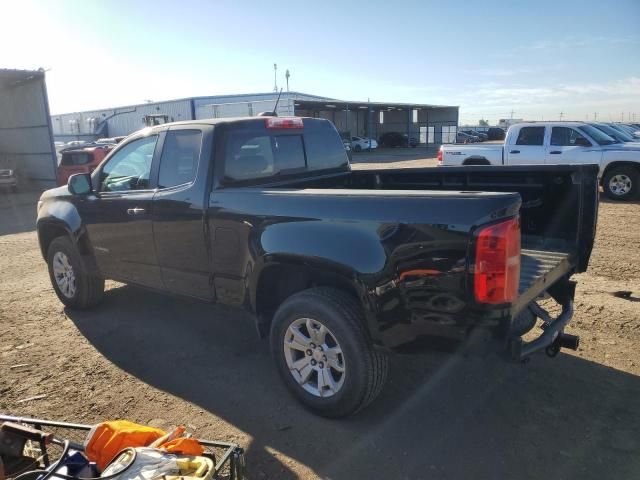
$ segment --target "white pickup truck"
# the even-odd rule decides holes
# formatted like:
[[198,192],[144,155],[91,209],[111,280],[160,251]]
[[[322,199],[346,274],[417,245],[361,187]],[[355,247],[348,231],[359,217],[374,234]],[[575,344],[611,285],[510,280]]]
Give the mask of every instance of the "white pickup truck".
[[620,143],[593,126],[579,122],[531,122],[512,125],[508,130],[504,144],[462,145],[441,145],[438,155],[439,165],[446,166],[474,165],[573,164],[584,163],[600,165],[599,177],[605,193],[610,198],[616,200],[630,200],[637,197],[640,191],[640,145],[631,143],[627,144]]

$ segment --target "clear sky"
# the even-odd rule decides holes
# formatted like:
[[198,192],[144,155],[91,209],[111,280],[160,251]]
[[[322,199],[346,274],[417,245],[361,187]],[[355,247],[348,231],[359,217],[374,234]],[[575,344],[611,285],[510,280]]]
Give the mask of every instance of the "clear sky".
[[272,91],[274,61],[279,67],[279,85],[284,84],[284,70],[290,69],[290,90],[350,100],[389,101],[461,105],[461,122],[508,117],[531,119],[557,119],[562,111],[564,119],[591,119],[618,120],[631,114],[640,122],[640,0],[501,0],[381,1],[191,1],[3,0],[0,24],[0,68],[47,68],[47,81],[52,114],[190,96]]

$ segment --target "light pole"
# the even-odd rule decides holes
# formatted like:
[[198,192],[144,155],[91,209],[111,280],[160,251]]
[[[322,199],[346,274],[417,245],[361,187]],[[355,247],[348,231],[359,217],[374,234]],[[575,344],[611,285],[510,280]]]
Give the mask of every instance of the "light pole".
[[274,72],[274,92],[278,92],[277,81],[277,64],[275,63],[273,64]]
[[291,116],[291,99],[289,93],[289,81],[290,73],[288,69],[287,69],[285,74],[286,82],[286,86],[288,102],[288,115]]

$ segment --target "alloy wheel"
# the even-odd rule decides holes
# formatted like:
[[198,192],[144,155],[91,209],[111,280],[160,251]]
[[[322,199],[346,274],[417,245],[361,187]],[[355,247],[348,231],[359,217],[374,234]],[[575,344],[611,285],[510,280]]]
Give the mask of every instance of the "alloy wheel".
[[344,356],[341,348],[335,336],[327,327],[317,320],[306,318],[300,318],[290,324],[284,336],[284,351],[286,363],[293,378],[304,390],[317,397],[326,398],[336,394],[343,388],[346,373]]

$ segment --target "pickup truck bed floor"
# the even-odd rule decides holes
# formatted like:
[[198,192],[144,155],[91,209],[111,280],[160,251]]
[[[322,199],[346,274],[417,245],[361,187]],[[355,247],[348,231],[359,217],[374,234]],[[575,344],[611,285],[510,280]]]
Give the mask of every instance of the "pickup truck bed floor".
[[570,267],[569,260],[569,254],[564,252],[543,251],[528,249],[521,249],[521,270],[519,288],[519,293],[521,294],[529,290],[539,281],[544,281],[543,277],[548,277],[550,272],[554,272],[554,277],[564,275]]

